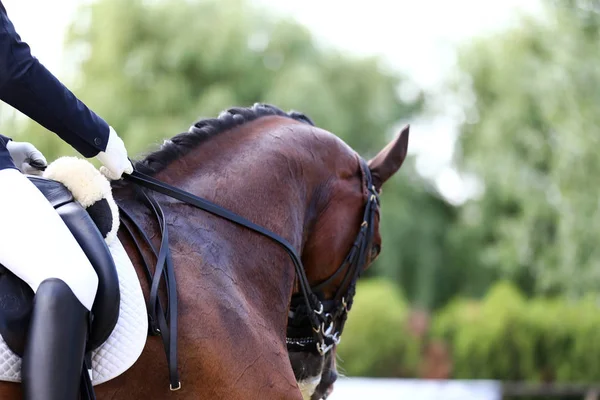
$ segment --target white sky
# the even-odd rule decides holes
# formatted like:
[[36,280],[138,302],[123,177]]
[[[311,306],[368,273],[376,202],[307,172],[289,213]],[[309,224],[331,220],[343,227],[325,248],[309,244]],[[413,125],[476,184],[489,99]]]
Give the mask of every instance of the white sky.
[[[518,11],[535,12],[539,10],[541,0],[453,0],[371,0],[367,1],[317,0],[254,0],[293,17],[310,28],[317,37],[332,45],[359,54],[378,54],[383,56],[391,66],[405,72],[420,86],[433,91],[437,89],[445,75],[453,66],[453,45],[483,33],[503,28],[512,23]],[[62,57],[62,50],[64,30],[72,19],[78,5],[90,0],[1,0],[20,35],[32,48],[33,53],[53,72],[63,78],[62,72],[68,69]],[[455,118],[450,104],[447,112],[435,119],[423,121],[411,121],[411,133],[410,152],[418,155],[418,168],[422,174],[435,180],[440,191],[453,203],[461,203],[474,188],[449,167],[455,135]]]

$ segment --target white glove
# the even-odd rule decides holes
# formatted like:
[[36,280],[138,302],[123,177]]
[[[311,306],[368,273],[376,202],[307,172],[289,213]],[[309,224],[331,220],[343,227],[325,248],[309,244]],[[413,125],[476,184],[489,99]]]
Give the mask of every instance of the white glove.
[[43,154],[32,144],[27,142],[16,142],[11,140],[7,143],[6,147],[17,168],[24,174],[41,175],[43,170],[47,165],[47,161]]
[[96,157],[104,166],[100,168],[100,172],[109,179],[113,180],[117,180],[121,178],[123,173],[131,174],[133,171],[133,167],[128,158],[128,154],[123,141],[117,134],[111,126],[106,150],[104,152],[100,152]]

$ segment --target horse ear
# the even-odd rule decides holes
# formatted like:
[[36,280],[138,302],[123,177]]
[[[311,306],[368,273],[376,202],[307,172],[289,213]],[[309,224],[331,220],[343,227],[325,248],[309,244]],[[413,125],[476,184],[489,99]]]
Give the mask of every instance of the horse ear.
[[403,129],[398,137],[391,142],[372,159],[367,163],[372,173],[373,178],[373,182],[377,190],[379,191],[384,183],[395,173],[397,172],[402,165],[406,157],[407,153],[409,133],[410,126],[406,125]]

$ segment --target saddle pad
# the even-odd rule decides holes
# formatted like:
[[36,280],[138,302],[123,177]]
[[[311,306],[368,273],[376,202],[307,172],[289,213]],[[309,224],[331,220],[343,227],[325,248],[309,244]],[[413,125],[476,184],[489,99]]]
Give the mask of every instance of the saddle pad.
[[[146,342],[148,331],[147,311],[144,298],[138,278],[134,268],[120,241],[116,238],[109,247],[114,259],[119,279],[121,297],[119,318],[115,327],[108,340],[92,353],[92,384],[96,385],[106,382],[120,375],[132,366],[141,354]],[[0,336],[0,381],[20,382],[21,359],[9,349]]]

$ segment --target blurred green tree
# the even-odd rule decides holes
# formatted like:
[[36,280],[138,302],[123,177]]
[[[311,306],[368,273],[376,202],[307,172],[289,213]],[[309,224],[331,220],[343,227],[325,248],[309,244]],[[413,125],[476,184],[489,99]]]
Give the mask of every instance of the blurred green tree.
[[[388,138],[392,124],[411,115],[421,108],[422,95],[410,102],[402,101],[397,91],[406,78],[384,68],[378,58],[354,58],[319,44],[303,26],[242,0],[207,1],[169,0],[146,1],[128,0],[126,8],[119,0],[99,0],[82,7],[67,36],[67,54],[77,60],[79,73],[72,83],[75,92],[88,104],[114,126],[134,155],[187,128],[199,118],[216,116],[221,110],[234,106],[248,106],[255,102],[269,102],[282,108],[300,110],[313,118],[318,125],[337,134],[362,153],[369,155],[380,149]],[[58,147],[50,146],[45,149],[52,157],[63,153],[65,146]]]
[[478,239],[477,264],[484,268],[500,271],[517,282],[528,293],[554,294],[560,292],[577,295],[589,290],[597,291],[600,286],[600,248],[596,245],[600,232],[600,191],[593,183],[600,170],[600,158],[598,154],[600,119],[600,15],[591,7],[581,7],[582,1],[546,1],[543,18],[522,17],[521,23],[505,32],[482,38],[461,48],[459,62],[462,74],[472,89],[471,96],[466,96],[465,117],[458,144],[457,161],[462,169],[476,174],[485,183],[485,194],[479,199],[473,200],[461,210],[461,230]]
[[477,262],[477,238],[472,230],[460,229],[460,208],[449,203],[436,190],[432,184],[420,178],[415,170],[414,159],[408,159],[400,172],[383,190],[381,198],[383,216],[380,229],[382,237],[382,254],[368,272],[382,275],[397,282],[401,287],[406,297],[414,307],[427,310],[436,309],[444,305],[456,295],[481,297],[497,275],[492,269],[482,269]]

